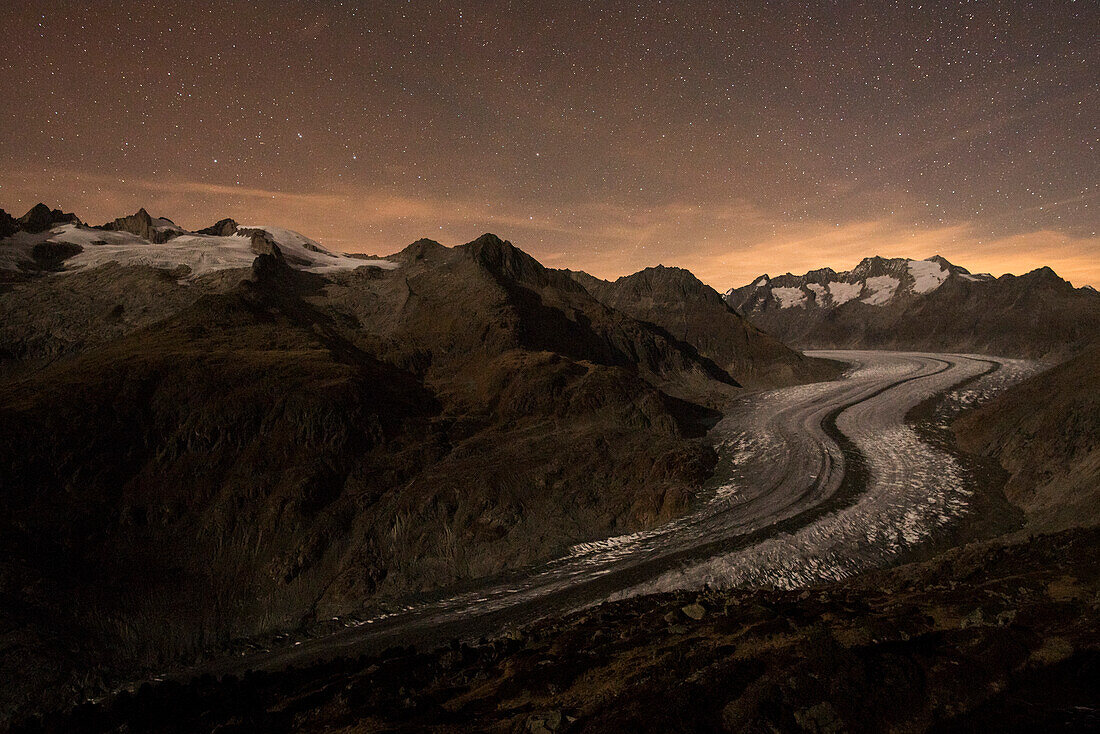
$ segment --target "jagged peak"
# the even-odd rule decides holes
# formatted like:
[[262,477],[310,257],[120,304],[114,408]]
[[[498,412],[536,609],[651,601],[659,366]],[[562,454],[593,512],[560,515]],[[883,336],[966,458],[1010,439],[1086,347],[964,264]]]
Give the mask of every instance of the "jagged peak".
[[183,232],[169,220],[163,220],[173,224],[172,228],[158,227],[157,223],[159,219],[153,218],[143,206],[133,214],[117,218],[99,228],[110,231],[126,231],[156,244],[161,244]]
[[105,229],[124,229],[136,225],[142,227],[151,227],[153,219],[144,207],[140,207],[137,211],[132,214],[119,217],[101,227]]
[[616,284],[638,287],[644,285],[651,288],[659,284],[677,285],[682,288],[687,287],[713,290],[696,277],[691,271],[681,267],[658,265],[645,268],[635,273],[617,278]]
[[51,210],[48,206],[41,202],[39,202],[31,207],[20,219],[27,219],[41,213],[49,214]]
[[503,240],[494,234],[487,233],[470,242],[456,247],[455,251],[461,253],[498,278],[541,288],[552,284],[557,288],[573,291],[587,292],[584,286],[568,275],[548,269],[533,257],[507,240]]
[[546,270],[537,260],[513,245],[510,241],[503,240],[493,233],[485,233],[476,239],[455,248],[468,254],[481,264],[489,267],[502,268],[517,265],[529,266],[541,270]]
[[658,264],[644,268],[632,274],[620,277],[619,280],[650,274],[658,274],[676,277],[690,276],[691,278],[695,278],[694,274],[689,270],[678,266],[666,266],[662,264]]
[[81,224],[80,219],[74,214],[66,213],[59,209],[51,209],[45,204],[40,202],[32,207],[21,217],[17,220],[21,228],[29,232],[38,232],[47,229],[56,224],[72,223]]
[[485,247],[490,246],[495,247],[512,246],[511,242],[502,239],[498,236],[489,232],[483,234],[474,240],[465,244],[468,246],[480,246]]
[[721,294],[700,280],[689,269],[656,265],[617,279],[613,285],[618,291],[632,293],[636,297],[650,298],[656,301],[710,302],[726,306]]

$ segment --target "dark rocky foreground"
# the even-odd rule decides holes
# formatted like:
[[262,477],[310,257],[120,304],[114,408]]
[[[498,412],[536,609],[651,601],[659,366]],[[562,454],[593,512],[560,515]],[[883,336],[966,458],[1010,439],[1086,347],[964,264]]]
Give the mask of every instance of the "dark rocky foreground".
[[149,685],[99,705],[85,705],[69,714],[26,723],[24,731],[364,731],[592,731],[1088,731],[1100,725],[1094,682],[1100,677],[1100,560],[1095,552],[1100,530],[1069,531],[1007,545],[985,544],[958,549],[933,560],[806,591],[745,591],[668,594],[600,606],[474,645],[454,644],[427,654],[396,648],[379,656],[344,659],[282,672]]

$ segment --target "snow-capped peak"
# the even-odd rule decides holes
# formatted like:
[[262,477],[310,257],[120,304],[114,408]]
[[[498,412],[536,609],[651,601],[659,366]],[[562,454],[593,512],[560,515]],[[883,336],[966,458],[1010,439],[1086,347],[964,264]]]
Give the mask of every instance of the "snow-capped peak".
[[732,289],[726,293],[727,299],[737,307],[749,310],[764,308],[835,308],[855,300],[871,306],[884,306],[899,298],[907,298],[924,296],[938,289],[953,275],[974,280],[965,269],[953,265],[939,255],[924,260],[874,257],[865,258],[849,271],[837,272],[829,268],[814,270],[803,275],[761,276],[749,285]]
[[909,260],[908,264],[909,272],[913,279],[912,289],[914,293],[921,294],[930,292],[941,286],[950,273],[948,269],[944,268],[939,262],[931,260]]

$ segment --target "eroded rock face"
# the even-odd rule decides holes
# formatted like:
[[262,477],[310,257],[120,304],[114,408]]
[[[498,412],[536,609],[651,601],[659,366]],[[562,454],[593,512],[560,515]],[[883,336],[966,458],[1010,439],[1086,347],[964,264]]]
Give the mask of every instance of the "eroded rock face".
[[281,278],[286,279],[291,277],[289,273],[290,268],[277,244],[269,239],[254,235],[252,242],[252,251],[257,252],[257,256],[252,265],[249,281],[253,283],[271,283]]
[[259,256],[267,256],[282,260],[283,255],[279,247],[266,231],[260,230],[245,230],[251,234],[250,245],[252,252]]
[[229,236],[237,233],[238,225],[232,218],[225,218],[208,227],[198,230],[196,233],[215,236]]
[[1010,475],[1005,491],[1009,500],[1026,512],[1028,524],[1025,532],[1051,532],[1079,526],[1100,525],[1100,424],[1100,346],[1094,346],[1077,356],[1009,389],[986,405],[955,421],[954,429],[962,446],[971,451],[995,458]]

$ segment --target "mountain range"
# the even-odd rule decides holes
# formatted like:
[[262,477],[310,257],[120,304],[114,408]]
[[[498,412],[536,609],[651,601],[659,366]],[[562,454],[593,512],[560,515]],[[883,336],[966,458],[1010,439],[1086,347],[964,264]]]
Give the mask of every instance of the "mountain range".
[[314,626],[345,614],[390,609],[408,599],[515,572],[568,552],[572,545],[654,527],[688,510],[718,459],[705,433],[743,393],[835,378],[840,367],[787,346],[857,346],[1075,357],[957,425],[958,440],[1011,475],[1006,491],[1036,529],[1062,530],[1093,501],[1096,355],[1083,347],[1097,337],[1098,296],[1043,269],[1024,276],[975,276],[939,257],[926,261],[867,259],[852,271],[764,277],[722,296],[683,268],[654,267],[609,282],[578,271],[552,269],[491,233],[454,248],[423,238],[385,257],[344,255],[290,229],[222,220],[193,232],[144,210],[93,227],[58,209],[37,205],[19,219],[0,212],[0,630],[1,719],[101,695],[115,679],[224,652],[235,642]]
[[405,596],[512,570],[561,554],[572,544],[653,526],[684,512],[717,458],[701,437],[743,385],[772,386],[836,375],[834,363],[804,357],[743,322],[712,290],[684,274],[648,284],[649,298],[668,304],[688,293],[718,314],[737,343],[720,347],[661,309],[616,308],[569,273],[549,268],[491,233],[453,249],[424,238],[383,259],[342,256],[295,232],[272,226],[242,227],[227,219],[193,233],[142,210],[98,228],[38,206],[0,241],[0,263],[9,277],[0,287],[0,457],[3,617],[9,620],[4,677],[14,682],[4,706],[33,706],[37,696],[74,690],[73,670],[126,670],[196,656],[240,638],[290,629]]
[[800,348],[879,348],[982,353],[1021,357],[1067,357],[1100,336],[1100,293],[1090,287],[1075,288],[1046,266],[1022,275],[975,275],[937,255],[926,260],[867,257],[851,270],[838,272],[826,267],[800,275],[760,276],[750,284],[725,292],[726,301],[755,325],[784,342]]

